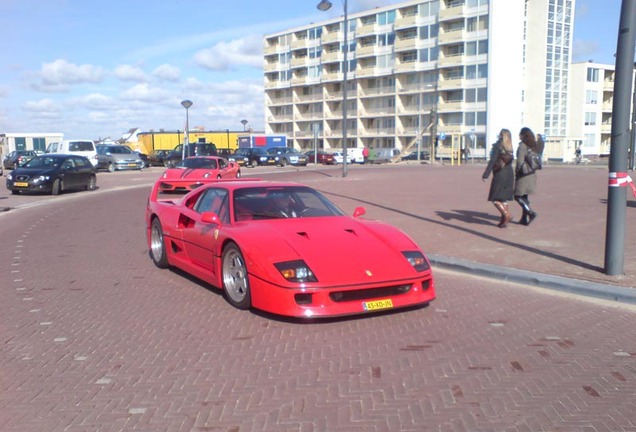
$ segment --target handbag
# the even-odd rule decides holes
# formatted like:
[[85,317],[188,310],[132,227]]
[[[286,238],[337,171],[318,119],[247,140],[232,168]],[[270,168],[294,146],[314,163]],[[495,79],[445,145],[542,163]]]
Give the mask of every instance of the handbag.
[[493,166],[493,172],[496,173],[498,172],[511,162],[513,158],[513,154],[511,152],[503,151],[502,151],[499,156],[499,157]]

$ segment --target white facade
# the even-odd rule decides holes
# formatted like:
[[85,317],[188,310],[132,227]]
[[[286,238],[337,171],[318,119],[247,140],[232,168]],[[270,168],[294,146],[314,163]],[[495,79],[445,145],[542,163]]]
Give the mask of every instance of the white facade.
[[49,144],[52,142],[63,140],[63,133],[0,133],[0,152],[2,155],[6,155],[12,151],[17,150],[31,150],[44,152]]
[[[392,148],[414,150],[416,145],[429,149],[436,135],[439,139],[437,156],[447,156],[460,148],[469,147],[473,156],[484,157],[501,128],[511,129],[514,138],[521,126],[528,126],[538,133],[547,133],[554,142],[561,141],[566,134],[568,74],[574,7],[574,0],[413,0],[350,15],[347,38],[349,49],[347,99],[347,147]],[[338,18],[264,36],[266,133],[286,135],[296,148],[312,149],[315,134],[320,147],[327,149],[342,149],[343,123],[343,18]]]
[[580,145],[582,156],[589,158],[600,156],[609,156],[611,144],[611,134],[615,70],[614,65],[601,64],[589,62],[571,64],[571,79],[572,87],[569,100],[570,121],[568,130],[571,141],[564,158],[566,160],[571,160],[574,156],[575,145]]

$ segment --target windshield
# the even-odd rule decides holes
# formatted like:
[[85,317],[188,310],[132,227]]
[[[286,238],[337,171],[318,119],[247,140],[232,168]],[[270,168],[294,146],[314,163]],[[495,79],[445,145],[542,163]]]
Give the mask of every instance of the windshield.
[[54,168],[60,165],[60,164],[63,159],[43,156],[41,157],[35,157],[22,166],[24,167],[29,168]]
[[218,166],[216,159],[202,158],[188,158],[176,164],[175,168],[188,168],[192,169],[205,168],[209,168],[216,169]]
[[307,187],[299,186],[285,186],[283,187],[256,187],[236,190],[234,194],[234,211],[236,221],[272,219],[311,217],[342,216],[344,213],[317,191]]

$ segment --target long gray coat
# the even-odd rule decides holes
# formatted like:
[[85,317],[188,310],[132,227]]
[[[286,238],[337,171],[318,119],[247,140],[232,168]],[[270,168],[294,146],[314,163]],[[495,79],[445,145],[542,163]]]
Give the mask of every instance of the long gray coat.
[[522,177],[520,177],[521,171],[521,166],[524,162],[528,149],[526,143],[520,142],[517,150],[516,161],[515,176],[516,178],[515,183],[514,196],[520,196],[533,194],[536,190],[537,180],[536,172]]
[[[513,199],[514,179],[513,165],[514,161],[511,161],[499,171],[493,174],[488,196],[488,201],[496,201],[505,202]],[[503,150],[499,143],[495,143],[492,148],[489,162],[482,176],[483,179],[487,179],[491,173],[494,165],[499,158]]]

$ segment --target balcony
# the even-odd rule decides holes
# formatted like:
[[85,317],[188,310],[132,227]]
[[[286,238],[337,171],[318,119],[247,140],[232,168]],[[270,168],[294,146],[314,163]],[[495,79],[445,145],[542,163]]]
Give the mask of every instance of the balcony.
[[439,10],[439,22],[456,19],[460,18],[464,18],[466,14],[466,8],[464,5]]
[[466,32],[463,30],[455,30],[457,31],[444,32],[440,32],[438,36],[438,41],[440,45],[457,43],[463,41],[466,37]]
[[414,38],[402,39],[396,39],[394,47],[395,51],[401,51],[417,49],[419,46],[419,39],[415,37]]
[[358,46],[355,53],[357,58],[364,57],[375,56],[376,52],[377,46],[372,44],[373,45],[362,46]]
[[441,90],[455,89],[462,88],[466,85],[464,79],[460,78],[456,79],[439,80],[438,89]]
[[363,36],[368,35],[374,34],[377,30],[376,29],[376,25],[374,22],[373,24],[369,24],[357,27],[356,30],[356,35],[358,38]]
[[322,55],[321,56],[322,63],[328,63],[341,62],[344,58],[343,52],[339,51],[330,52],[328,53],[323,51]]
[[463,64],[466,60],[466,56],[462,54],[458,55],[444,56],[439,57],[438,63],[440,67],[446,67],[459,66]]
[[309,62],[308,63],[309,58],[306,56],[304,57],[292,58],[291,63],[292,68],[296,68],[307,67]]
[[307,48],[309,47],[309,43],[308,39],[304,38],[306,39],[301,39],[293,41],[291,44],[291,49],[294,50],[300,49]]
[[343,39],[343,35],[342,33],[338,31],[334,31],[334,32],[327,33],[323,33],[321,39],[323,44],[331,43],[339,41]]
[[417,15],[411,15],[404,17],[400,18],[396,18],[396,19],[394,23],[394,28],[397,30],[407,28],[416,27],[417,25]]

